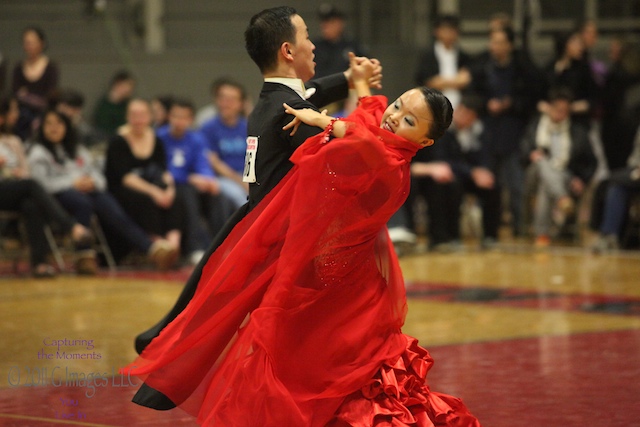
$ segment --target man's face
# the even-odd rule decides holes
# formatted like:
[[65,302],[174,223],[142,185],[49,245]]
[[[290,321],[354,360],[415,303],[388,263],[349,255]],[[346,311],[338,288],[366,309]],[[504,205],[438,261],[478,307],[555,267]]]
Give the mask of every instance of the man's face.
[[291,19],[295,29],[295,43],[292,44],[290,50],[293,57],[293,64],[297,77],[304,81],[310,80],[315,75],[315,68],[314,55],[315,45],[310,41],[307,27],[303,19],[298,15],[293,15]]
[[493,31],[490,36],[489,45],[489,49],[491,54],[493,58],[499,61],[504,60],[509,57],[512,51],[512,45],[507,36],[505,32],[501,31]]
[[193,124],[193,112],[189,108],[176,105],[170,109],[169,117],[170,131],[172,135],[178,137],[182,137]]
[[551,102],[551,107],[549,111],[549,116],[553,123],[559,123],[569,118],[571,110],[571,105],[569,101],[564,99],[558,99]]
[[241,89],[230,85],[224,85],[219,88],[215,99],[215,103],[219,113],[223,120],[231,120],[237,118],[242,112],[244,108]]
[[323,39],[335,42],[339,40],[342,36],[344,29],[345,24],[343,19],[338,17],[328,19],[321,22],[320,27]]
[[457,130],[462,130],[470,128],[476,121],[478,117],[476,112],[473,109],[469,108],[462,104],[461,104],[453,110],[453,122]]
[[449,25],[441,25],[435,29],[435,33],[436,39],[449,48],[455,44],[458,40],[459,34],[458,30],[454,27]]

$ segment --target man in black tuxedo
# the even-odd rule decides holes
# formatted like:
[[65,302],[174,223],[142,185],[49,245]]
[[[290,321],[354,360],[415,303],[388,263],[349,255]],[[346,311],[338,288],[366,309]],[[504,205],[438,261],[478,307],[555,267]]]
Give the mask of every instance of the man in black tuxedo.
[[[351,70],[303,84],[313,76],[315,67],[313,51],[315,47],[308,37],[307,27],[294,8],[283,6],[264,10],[253,17],[245,33],[245,40],[248,53],[260,69],[265,80],[260,96],[248,121],[247,150],[243,180],[249,183],[249,201],[234,214],[214,239],[205,255],[193,271],[174,307],[159,323],[136,337],[135,346],[139,354],[163,328],[180,314],[194,295],[204,267],[210,256],[222,243],[236,224],[272,190],[293,166],[289,159],[297,147],[309,137],[319,133],[320,129],[301,124],[293,136],[281,129],[293,119],[284,112],[283,102],[294,108],[311,108],[317,111],[319,107],[346,98],[349,90]],[[167,397],[144,384],[132,400],[138,404],[157,409],[169,409],[175,406]],[[380,88],[381,68],[378,61],[373,60],[377,68],[370,82],[371,87]]]

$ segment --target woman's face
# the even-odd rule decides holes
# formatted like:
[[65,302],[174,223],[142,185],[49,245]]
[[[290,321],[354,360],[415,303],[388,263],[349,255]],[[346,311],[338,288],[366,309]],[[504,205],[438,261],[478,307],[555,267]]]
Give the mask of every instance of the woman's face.
[[44,47],[42,41],[36,32],[31,30],[29,30],[24,33],[23,38],[23,49],[26,54],[28,58],[34,58],[38,56],[42,53]]
[[127,112],[127,121],[130,126],[134,129],[138,130],[149,127],[151,123],[151,112],[149,106],[145,101],[135,100],[130,102]]
[[421,91],[417,89],[411,89],[403,94],[395,101],[388,106],[383,115],[380,127],[397,135],[423,146],[432,145],[434,141],[427,136],[429,132],[431,123],[433,122],[433,116]]
[[575,34],[568,39],[566,46],[566,54],[569,58],[574,59],[581,59],[583,55],[584,51],[584,44],[581,38],[578,34]]
[[64,121],[57,115],[53,113],[48,113],[45,117],[43,124],[43,133],[45,138],[52,143],[57,144],[63,141],[66,133],[66,126]]

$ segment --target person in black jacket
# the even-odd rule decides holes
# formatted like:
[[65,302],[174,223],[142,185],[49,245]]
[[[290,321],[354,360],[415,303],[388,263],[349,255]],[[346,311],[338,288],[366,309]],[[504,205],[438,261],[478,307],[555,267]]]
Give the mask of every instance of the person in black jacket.
[[459,18],[452,15],[440,15],[434,23],[434,32],[435,40],[433,45],[423,53],[419,61],[416,76],[416,84],[438,89],[450,100],[455,109],[460,101],[461,91],[468,87],[471,81],[471,75],[469,70],[471,57],[458,46],[459,30]]
[[[249,183],[249,201],[232,216],[217,235],[193,272],[174,307],[159,323],[136,337],[135,347],[139,353],[184,309],[194,294],[201,276],[203,268],[210,256],[225,239],[235,225],[273,189],[292,167],[292,163],[288,160],[298,146],[308,137],[319,133],[320,129],[301,124],[294,136],[282,129],[292,118],[286,114],[283,106],[285,102],[293,108],[312,108],[318,111],[318,107],[337,101],[347,96],[350,83],[351,70],[306,83],[314,76],[313,51],[315,47],[309,39],[305,22],[293,8],[284,6],[264,10],[253,16],[245,33],[246,49],[259,68],[265,80],[258,102],[249,118],[246,159],[243,180]],[[136,396],[135,401],[144,405],[159,408],[166,408],[174,406],[151,388],[142,387]],[[375,60],[376,70],[369,84],[373,87],[380,88],[381,70],[379,62]]]
[[486,138],[488,144],[489,166],[503,187],[507,188],[509,192],[510,211],[512,219],[511,223],[514,235],[519,235],[522,230],[523,172],[520,162],[519,144],[525,127],[536,105],[539,81],[535,66],[528,61],[525,56],[514,50],[515,34],[511,28],[503,27],[491,31],[489,37],[489,51],[478,58],[472,66],[472,90],[480,95],[484,100],[485,112],[482,118],[485,126]]

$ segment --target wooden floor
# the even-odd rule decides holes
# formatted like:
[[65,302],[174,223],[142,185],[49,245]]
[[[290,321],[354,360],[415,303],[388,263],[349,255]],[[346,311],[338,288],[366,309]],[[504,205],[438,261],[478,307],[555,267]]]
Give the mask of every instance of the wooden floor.
[[[627,252],[599,257],[581,249],[552,248],[540,253],[523,244],[488,252],[480,252],[471,247],[453,254],[417,254],[401,258],[410,306],[404,332],[417,337],[436,359],[428,378],[432,389],[461,397],[486,427],[640,426],[640,253]],[[195,426],[194,421],[179,411],[157,412],[128,403],[136,388],[136,381],[112,374],[134,358],[133,336],[164,316],[178,294],[189,273],[188,269],[164,274],[147,271],[123,271],[86,278],[67,274],[47,281],[4,273],[0,283],[0,426]]]

